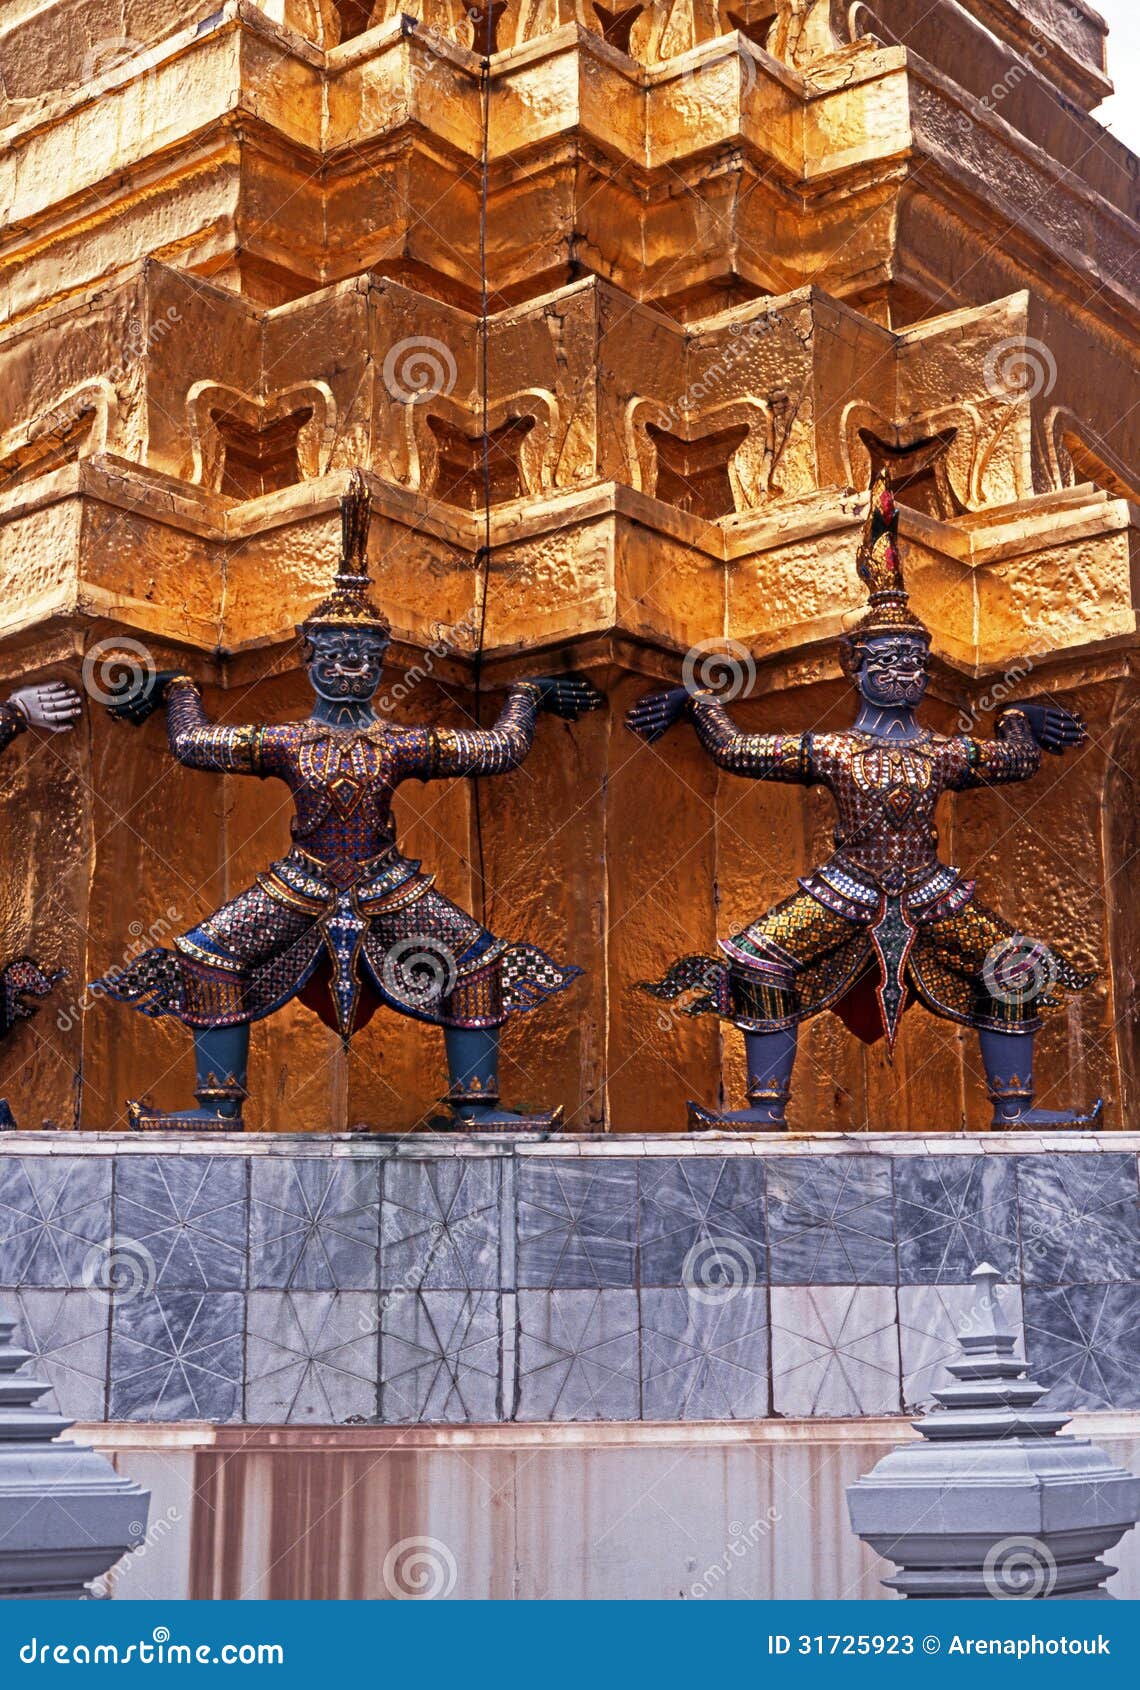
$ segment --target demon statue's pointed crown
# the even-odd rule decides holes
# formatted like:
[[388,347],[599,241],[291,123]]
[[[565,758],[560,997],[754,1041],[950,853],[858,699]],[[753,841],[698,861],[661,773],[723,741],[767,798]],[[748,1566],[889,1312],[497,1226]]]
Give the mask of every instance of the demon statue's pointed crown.
[[884,636],[911,635],[930,643],[930,633],[919,617],[911,610],[903,575],[898,540],[899,511],[893,493],[889,472],[883,468],[873,479],[868,510],[856,562],[857,571],[867,590],[868,607],[855,625],[840,641],[840,655],[844,670],[850,677],[859,666],[859,649],[870,639]]
[[342,532],[341,557],[332,595],[321,602],[299,626],[298,632],[307,639],[322,631],[347,630],[351,631],[370,630],[388,640],[391,632],[390,621],[368,595],[371,580],[367,572],[367,544],[371,515],[371,497],[360,469],[353,469],[340,505]]

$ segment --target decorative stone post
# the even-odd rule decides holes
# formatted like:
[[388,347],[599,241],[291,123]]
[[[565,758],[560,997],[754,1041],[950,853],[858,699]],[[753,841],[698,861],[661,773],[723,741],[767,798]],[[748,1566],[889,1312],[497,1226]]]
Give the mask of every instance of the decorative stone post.
[[973,1274],[980,1293],[960,1340],[961,1357],[947,1366],[954,1382],[933,1393],[939,1406],[914,1423],[923,1440],[897,1447],[846,1491],[853,1531],[900,1570],[883,1583],[911,1598],[1109,1598],[1103,1582],[1116,1570],[1100,1559],[1140,1517],[1140,1482],[1087,1440],[1058,1435],[1070,1416],[1037,1407],[1046,1389],[1025,1377],[1027,1365],[1014,1354],[1015,1334],[1005,1328],[997,1296],[998,1271],[984,1263]]
[[55,1441],[73,1422],[33,1406],[51,1387],[20,1373],[31,1354],[12,1344],[14,1323],[0,1311],[0,1597],[83,1599],[90,1595],[86,1585],[107,1571],[144,1536],[150,1495],[133,1481],[117,1476],[107,1459],[89,1447]]

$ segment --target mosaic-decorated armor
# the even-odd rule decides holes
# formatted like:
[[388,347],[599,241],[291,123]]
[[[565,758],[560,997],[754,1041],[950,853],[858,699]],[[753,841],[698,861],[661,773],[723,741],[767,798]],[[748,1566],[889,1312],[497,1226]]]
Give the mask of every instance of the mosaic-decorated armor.
[[[1013,927],[975,898],[975,883],[939,859],[934,813],[941,793],[1026,779],[1039,767],[1041,752],[1024,716],[1011,709],[999,721],[994,741],[926,734],[896,746],[870,733],[846,732],[790,736],[738,734],[723,706],[711,697],[695,697],[690,714],[702,743],[719,766],[746,777],[827,786],[838,808],[834,855],[799,881],[800,890],[722,944],[724,959],[699,969],[710,989],[693,1009],[724,1014],[745,1030],[774,1032],[832,1006],[858,1034],[871,1040],[885,1033],[892,1046],[907,999],[919,998],[935,1013],[977,1027],[1039,1026],[1040,1011],[1057,1000],[1038,991],[1041,976],[1075,990],[1090,982],[1056,951],[1037,941],[1027,944]],[[678,964],[657,990],[667,997],[693,972],[692,960]],[[995,954],[1004,943],[1012,947],[1008,967]]]
[[299,995],[345,1038],[363,1026],[382,1002],[408,1016],[446,1026],[489,1027],[563,989],[581,970],[557,964],[535,946],[502,942],[433,888],[433,877],[397,849],[391,798],[402,781],[504,773],[521,763],[532,743],[541,694],[534,682],[515,683],[495,727],[485,730],[402,728],[377,721],[359,730],[310,721],[273,725],[214,725],[207,719],[196,684],[176,675],[166,685],[168,739],[173,756],[194,769],[283,780],[294,796],[293,849],[215,913],[165,949],[146,951],[100,988],[150,1015],[172,1015],[190,1027],[209,1028],[256,1021]]

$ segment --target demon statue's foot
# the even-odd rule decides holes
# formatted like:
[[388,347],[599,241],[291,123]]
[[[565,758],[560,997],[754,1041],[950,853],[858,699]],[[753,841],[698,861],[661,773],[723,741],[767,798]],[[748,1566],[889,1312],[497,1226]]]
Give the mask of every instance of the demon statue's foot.
[[1099,1123],[1103,1110],[1103,1101],[1099,1098],[1087,1109],[1046,1110],[1035,1107],[1034,1058],[1035,1033],[1009,1032],[981,1029],[979,1039],[990,1098],[994,1106],[991,1128],[998,1131],[1031,1131],[1035,1129],[1090,1129]]
[[691,1131],[762,1132],[781,1132],[786,1130],[786,1110],[796,1052],[797,1030],[794,1025],[764,1033],[743,1029],[748,1078],[747,1093],[750,1107],[735,1111],[710,1111],[690,1100],[688,1106],[689,1125]]
[[757,1106],[737,1111],[711,1111],[691,1100],[687,1105],[690,1130],[699,1131],[781,1132],[786,1130],[786,1122],[782,1108],[776,1109],[769,1106]]
[[[242,1132],[242,1107],[247,1095],[244,1083],[244,1062],[237,1078],[233,1071],[221,1070],[227,1077],[219,1082],[214,1071],[202,1074],[200,1061],[198,1082],[195,1094],[200,1108],[169,1112],[158,1110],[145,1099],[128,1101],[128,1114],[131,1131]],[[211,1035],[199,1034],[196,1040],[199,1058]],[[227,1034],[241,1033],[248,1042],[248,1028],[222,1030]]]
[[551,1111],[539,1111],[527,1113],[513,1112],[494,1105],[450,1102],[451,1116],[433,1124],[446,1131],[492,1134],[497,1133],[518,1133],[535,1134],[557,1130],[562,1121],[563,1111],[561,1107]]
[[202,1108],[179,1111],[162,1111],[145,1099],[139,1100],[128,1100],[127,1109],[131,1131],[240,1132],[244,1130],[240,1108],[237,1112],[224,1114],[214,1109]]
[[712,1111],[690,1101],[688,1107],[690,1130],[713,1132],[781,1132],[786,1130],[786,1110],[796,1052],[797,1030],[794,1025],[765,1032],[743,1029],[748,1079],[747,1092],[750,1107],[735,1111]]
[[1099,1125],[1103,1112],[1103,1100],[1098,1097],[1088,1109],[1047,1110],[1031,1106],[1012,1112],[1007,1111],[1001,1101],[996,1102],[991,1128],[997,1131],[1018,1131],[1042,1128],[1067,1129],[1090,1129]]
[[499,1028],[446,1028],[445,1039],[451,1084],[447,1100],[450,1117],[434,1118],[429,1124],[433,1130],[479,1133],[543,1133],[558,1129],[562,1120],[563,1110],[517,1113],[500,1106],[498,1070]]

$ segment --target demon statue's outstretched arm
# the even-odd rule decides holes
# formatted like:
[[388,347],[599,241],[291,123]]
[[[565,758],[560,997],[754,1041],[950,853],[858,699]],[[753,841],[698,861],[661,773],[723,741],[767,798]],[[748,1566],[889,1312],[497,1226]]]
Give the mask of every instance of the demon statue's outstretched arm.
[[506,701],[494,726],[489,729],[428,729],[427,765],[423,771],[424,778],[497,775],[518,767],[530,751],[539,712],[545,710],[571,720],[601,704],[601,696],[586,678],[572,674],[567,676],[530,678],[513,683],[508,689]]
[[754,779],[806,783],[812,779],[810,763],[810,735],[746,733],[737,728],[724,705],[713,696],[695,695],[692,700],[689,713],[702,746],[718,766],[731,772]]
[[[14,739],[31,725],[54,734],[72,729],[82,713],[81,699],[75,689],[61,681],[50,681],[18,689],[0,704],[0,753],[4,752]],[[18,1022],[28,1019],[36,1012],[35,1005],[27,1000],[45,998],[65,971],[46,971],[31,956],[22,956],[5,964],[0,970],[0,1038],[4,1038]],[[17,1126],[7,1101],[0,1097],[0,1130],[11,1130]]]
[[0,703],[0,752],[6,749],[15,737],[26,729],[27,723],[21,712],[9,703]]
[[1081,717],[1054,706],[1027,701],[1009,707],[999,715],[992,741],[963,736],[956,742],[962,749],[961,769],[948,775],[946,786],[954,790],[1024,781],[1035,775],[1040,767],[1042,749],[1056,756],[1082,743],[1088,735]]
[[740,732],[723,704],[712,693],[691,693],[683,687],[651,694],[639,701],[627,714],[626,724],[633,732],[653,744],[673,723],[687,715],[693,723],[702,746],[719,767],[749,778],[807,784],[814,778],[811,766],[811,736],[794,734],[761,734]]
[[65,732],[73,727],[81,712],[80,696],[64,682],[48,682],[19,689],[11,694],[7,701],[0,704],[0,754],[30,724],[55,733]]
[[263,764],[264,741],[272,729],[256,724],[215,724],[207,717],[197,685],[186,676],[175,676],[167,684],[165,691],[168,742],[173,756],[186,767],[229,773],[263,774],[270,772]]
[[265,751],[274,734],[273,728],[256,724],[213,724],[206,714],[196,682],[179,671],[163,671],[126,687],[108,711],[114,717],[140,724],[165,701],[168,741],[172,755],[185,766],[206,771],[263,775],[276,772],[265,764]]
[[[530,751],[538,714],[542,709],[570,720],[599,707],[603,698],[586,678],[573,675],[535,678],[513,683],[497,722],[491,729],[397,729],[405,759],[401,774],[427,779],[503,773],[518,766]],[[172,754],[181,763],[194,769],[264,776],[277,773],[275,753],[283,731],[271,724],[214,724],[206,714],[198,687],[190,677],[175,671],[163,671],[128,689],[110,708],[112,716],[140,724],[165,700],[168,738]]]

